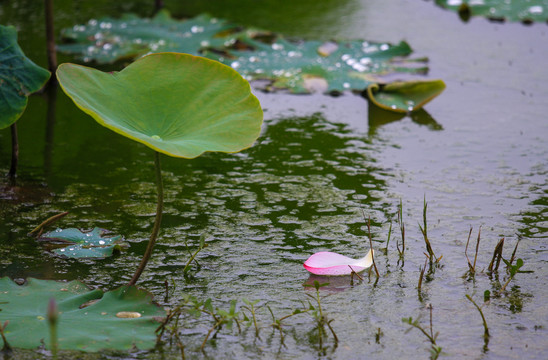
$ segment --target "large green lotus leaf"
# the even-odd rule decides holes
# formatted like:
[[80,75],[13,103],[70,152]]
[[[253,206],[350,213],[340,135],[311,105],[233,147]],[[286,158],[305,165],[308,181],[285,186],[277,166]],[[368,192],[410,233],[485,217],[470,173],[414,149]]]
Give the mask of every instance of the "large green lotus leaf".
[[519,21],[528,23],[531,22],[541,22],[548,21],[548,0],[436,0],[436,4],[444,8],[459,12],[459,14],[465,21],[471,16],[483,16],[491,19],[498,20]]
[[329,92],[341,92],[347,90],[363,91],[371,82],[378,82],[377,76],[392,73],[423,73],[428,70],[424,63],[426,59],[402,60],[413,52],[406,42],[395,45],[358,40],[331,42],[292,40],[285,39],[282,35],[256,29],[247,29],[204,15],[181,21],[171,19],[168,13],[162,12],[152,19],[124,18],[118,20],[107,18],[91,21],[86,25],[78,25],[63,31],[64,39],[70,39],[73,43],[59,46],[59,50],[79,55],[82,60],[104,63],[151,52],[174,51],[203,55],[231,66],[249,80],[268,80],[272,82],[270,89],[288,89],[294,93],[304,93],[316,91]]
[[421,108],[428,102],[441,93],[445,88],[445,83],[441,80],[433,80],[429,81],[421,81],[393,82],[385,85],[373,84],[369,86],[367,90],[368,98],[379,107],[387,110],[405,113],[417,110]]
[[27,97],[32,93],[37,91],[44,86],[50,76],[50,72],[35,64],[29,59],[24,54],[17,42],[17,33],[14,27],[0,25],[0,129],[8,127],[17,121],[24,111],[27,105]]
[[121,235],[115,236],[105,236],[107,231],[96,227],[90,231],[84,232],[75,228],[59,229],[46,233],[40,236],[39,240],[51,243],[60,244],[65,245],[52,251],[57,254],[72,258],[102,258],[112,256],[114,251],[119,251],[124,244],[123,240]]
[[260,133],[263,115],[260,103],[251,92],[249,84],[236,71],[216,61],[181,53],[160,53],[144,56],[119,72],[107,73],[91,68],[73,64],[61,64],[56,73],[62,88],[78,107],[105,127],[148,146],[155,150],[175,157],[194,158],[206,151],[237,152],[252,145]]
[[[152,302],[152,294],[134,287],[122,287],[116,290],[104,293],[100,290],[90,290],[82,283],[75,281],[66,283],[47,280],[28,279],[27,284],[20,286],[6,277],[0,279],[0,324],[9,319],[9,323],[4,331],[7,340],[12,347],[32,349],[39,347],[43,342],[48,349],[50,344],[47,310],[50,299],[54,298],[59,311],[57,327],[59,349],[95,352],[103,349],[128,350],[136,347],[140,349],[149,349],[155,346],[156,340],[155,330],[158,326],[157,319],[165,316],[165,311]],[[124,318],[116,316],[121,312],[129,312],[141,316],[134,318]]]

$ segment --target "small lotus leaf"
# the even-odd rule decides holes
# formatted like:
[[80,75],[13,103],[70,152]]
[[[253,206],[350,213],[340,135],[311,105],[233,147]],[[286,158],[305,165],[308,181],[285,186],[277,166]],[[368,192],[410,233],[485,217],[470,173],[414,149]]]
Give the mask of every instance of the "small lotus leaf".
[[17,42],[17,33],[14,27],[0,25],[0,129],[8,127],[15,123],[23,113],[27,105],[27,97],[32,93],[37,91],[42,88],[50,76],[49,71],[45,70],[34,63],[26,57]]
[[[28,279],[27,283],[21,286],[6,277],[0,279],[0,323],[9,322],[4,331],[7,340],[12,347],[31,349],[37,348],[43,344],[48,348],[50,343],[47,315],[48,302],[54,298],[59,312],[57,326],[59,349],[93,352],[105,349],[120,350],[129,350],[134,348],[149,349],[155,346],[156,340],[155,330],[158,326],[156,319],[164,317],[166,312],[152,302],[152,294],[134,287],[122,287],[116,290],[104,293],[100,290],[89,290],[83,283],[72,281],[67,283],[47,280]],[[121,312],[140,313],[140,317],[123,318],[115,315]]]
[[105,236],[107,230],[96,228],[88,232],[83,232],[78,229],[73,228],[63,229],[58,229],[41,235],[39,240],[51,243],[62,244],[64,247],[54,249],[53,252],[57,254],[72,258],[102,258],[112,256],[114,251],[119,251],[124,243],[121,235],[109,237]]
[[91,116],[100,124],[120,134],[146,145],[155,150],[175,157],[194,158],[207,151],[236,152],[251,146],[260,133],[263,115],[259,102],[251,92],[249,84],[236,71],[216,61],[181,53],[156,53],[138,59],[120,72],[107,73],[91,68],[73,64],[61,64],[56,73],[62,88],[78,107]]
[[442,7],[458,12],[462,19],[466,21],[471,16],[483,16],[495,20],[519,21],[528,23],[533,22],[543,22],[548,21],[548,0],[528,0],[524,1],[492,0],[473,1],[463,0],[436,0],[436,4]]
[[404,113],[414,111],[419,109],[425,104],[441,93],[445,88],[445,83],[441,80],[433,80],[429,81],[418,81],[394,82],[384,85],[373,84],[368,87],[367,92],[369,99],[378,106],[384,109]]

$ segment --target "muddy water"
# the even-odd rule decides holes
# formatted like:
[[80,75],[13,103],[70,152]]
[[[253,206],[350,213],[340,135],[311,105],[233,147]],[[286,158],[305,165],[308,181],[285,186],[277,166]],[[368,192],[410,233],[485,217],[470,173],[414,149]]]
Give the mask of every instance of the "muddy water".
[[[392,222],[392,235],[386,255],[379,251],[377,260],[381,277],[377,283],[346,278],[329,279],[322,304],[340,340],[336,348],[328,337],[324,356],[319,350],[312,317],[305,313],[287,320],[285,347],[270,326],[272,319],[265,306],[257,313],[262,335],[257,340],[251,327],[240,334],[223,329],[205,351],[210,358],[381,358],[427,358],[429,345],[422,333],[401,322],[403,317],[419,317],[426,328],[429,321],[428,303],[433,307],[433,325],[445,358],[544,359],[548,351],[546,289],[548,183],[547,111],[548,73],[544,64],[548,54],[546,25],[497,24],[474,18],[464,25],[455,14],[438,9],[432,2],[380,1],[348,1],[313,12],[313,4],[303,0],[278,11],[287,15],[267,16],[271,2],[260,5],[244,1],[224,7],[216,3],[169,4],[175,14],[192,14],[205,11],[243,23],[312,38],[357,38],[395,42],[406,39],[418,55],[430,57],[430,78],[443,78],[448,89],[421,113],[395,121],[370,109],[362,98],[349,94],[340,97],[257,94],[265,110],[265,126],[256,146],[240,154],[208,154],[191,161],[163,157],[166,204],[162,238],[140,285],[155,293],[159,302],[164,303],[164,280],[169,280],[171,295],[165,305],[175,305],[184,293],[212,299],[215,305],[226,309],[231,299],[261,300],[258,305],[269,305],[277,318],[289,314],[309,299],[303,284],[313,282],[301,265],[312,252],[330,250],[358,258],[369,248],[360,206],[371,219],[374,247],[384,248]],[[74,107],[62,92],[56,97],[34,96],[20,122],[21,150],[20,174],[16,188],[1,182],[0,213],[0,276],[80,280],[92,286],[111,288],[126,283],[145,248],[156,205],[152,152],[97,125]],[[44,218],[64,210],[72,212],[60,225],[87,228],[97,225],[123,234],[132,246],[120,257],[104,260],[73,261],[49,256],[25,234]],[[505,295],[482,306],[492,336],[486,345],[480,315],[464,295],[469,294],[481,305],[485,289],[493,291],[508,278],[504,270],[491,279],[484,273],[495,245],[502,236],[506,239],[505,258],[521,238],[517,254],[532,273],[517,274]],[[40,32],[28,23],[42,24],[29,5],[2,5],[1,21],[19,26],[24,50],[39,62],[44,60]],[[122,7],[99,3],[93,8],[82,2],[59,6],[59,27],[105,14],[115,15],[127,10],[147,14],[149,2],[128,3]],[[416,289],[425,249],[420,230],[424,197],[428,203],[428,235],[442,266],[423,283],[421,295]],[[181,331],[189,358],[202,357],[198,349],[210,325],[209,320],[187,318]],[[464,250],[471,225],[474,240],[481,225],[478,272],[474,280],[464,277],[467,267]],[[197,256],[202,268],[186,280],[181,272],[189,257],[185,241],[194,252],[201,234],[206,234],[209,246]],[[398,264],[397,241],[401,241],[395,215],[401,198],[406,229],[405,264]],[[112,355],[116,358],[179,358],[178,349],[167,345],[161,351]],[[9,158],[9,131],[0,132],[0,173],[7,173]],[[55,115],[46,127],[47,112],[54,103]]]

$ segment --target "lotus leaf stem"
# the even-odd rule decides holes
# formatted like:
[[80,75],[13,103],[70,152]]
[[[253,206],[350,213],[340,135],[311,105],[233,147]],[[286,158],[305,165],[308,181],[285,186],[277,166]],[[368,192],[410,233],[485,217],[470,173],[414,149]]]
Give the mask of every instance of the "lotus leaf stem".
[[[46,31],[47,51],[48,65],[50,72],[54,73],[57,68],[57,61],[55,45],[55,40],[53,16],[53,0],[45,0],[45,15]],[[51,82],[56,82],[56,77],[52,76],[50,79]]]
[[14,180],[16,175],[18,161],[19,153],[18,136],[16,123],[12,124],[10,128],[11,132],[12,147],[12,151],[11,164],[10,169],[8,175],[10,179]]
[[154,224],[153,228],[147,247],[140,264],[132,278],[128,284],[128,286],[135,285],[140,276],[147,264],[150,258],[153,249],[157,239],[158,234],[160,229],[162,216],[163,206],[163,184],[162,180],[159,153],[155,150],[155,168],[156,172],[157,194],[157,204],[156,215]]

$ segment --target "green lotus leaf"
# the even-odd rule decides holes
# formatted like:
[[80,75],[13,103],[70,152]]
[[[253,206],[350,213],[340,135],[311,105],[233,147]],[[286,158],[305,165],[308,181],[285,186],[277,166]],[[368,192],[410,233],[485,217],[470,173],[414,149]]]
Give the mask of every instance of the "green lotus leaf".
[[436,4],[444,8],[458,12],[461,18],[466,21],[472,16],[483,16],[491,19],[498,20],[519,21],[527,23],[534,22],[543,22],[548,21],[548,0],[530,0],[524,1],[492,0],[471,1],[467,0],[436,0]]
[[156,53],[138,59],[120,72],[107,73],[91,68],[73,64],[61,64],[57,71],[57,77],[62,88],[81,110],[93,117],[100,124],[120,134],[144,144],[155,150],[175,157],[194,158],[207,151],[236,152],[251,146],[260,133],[263,116],[259,101],[251,93],[249,84],[236,71],[216,61],[181,53]]
[[379,43],[360,40],[342,41],[289,40],[281,35],[258,29],[249,29],[204,15],[183,21],[173,20],[167,12],[161,12],[152,19],[141,19],[134,17],[118,19],[106,18],[91,21],[86,24],[63,30],[64,38],[72,42],[58,47],[60,51],[78,55],[82,60],[104,63],[153,52],[174,51],[204,56],[233,67],[248,80],[269,80],[268,90],[287,89],[293,93],[326,92],[342,92],[348,90],[364,91],[369,84],[379,81],[377,76],[395,73],[409,73],[422,74],[428,70],[424,63],[427,59],[405,59],[413,52],[405,41],[398,44]]
[[206,15],[201,15],[185,21],[173,20],[166,10],[162,10],[152,19],[143,19],[133,15],[125,15],[119,19],[107,17],[96,20],[92,19],[85,25],[76,25],[71,28],[63,29],[61,33],[62,38],[69,43],[58,45],[58,50],[66,53],[77,54],[84,61],[94,61],[98,63],[111,63],[121,59],[134,58],[152,52],[180,52],[195,55],[200,55],[200,51],[207,47],[222,47],[225,41],[231,39],[217,35],[225,33],[227,35],[237,30],[237,26]]
[[17,33],[14,27],[0,25],[0,129],[8,127],[17,121],[23,113],[27,105],[28,97],[31,93],[35,92],[42,88],[49,78],[50,72],[38,66],[25,56],[17,41]]
[[373,84],[368,87],[367,92],[368,98],[376,105],[387,110],[404,113],[415,111],[421,108],[427,103],[440,94],[445,88],[445,83],[441,80],[431,80],[427,81],[419,81],[393,82],[385,85]]
[[[271,80],[272,84],[268,86],[268,90],[287,89],[293,93],[302,93],[321,92],[325,93],[342,92],[349,90],[362,91],[370,84],[378,82],[380,76],[398,72],[405,73],[422,73],[426,71],[426,67],[409,66],[409,60],[403,60],[395,61],[395,58],[403,58],[411,54],[412,50],[406,42],[402,42],[396,45],[358,40],[334,42],[310,41],[289,41],[280,36],[276,37],[274,42],[267,44],[253,38],[253,33],[245,35],[238,39],[253,50],[233,50],[229,51],[230,56],[221,56],[218,60],[231,66],[241,73],[247,80]],[[214,54],[207,52],[206,56],[214,56]],[[419,63],[426,59],[419,59]]]
[[73,228],[63,229],[58,229],[44,234],[40,236],[39,240],[60,245],[64,247],[54,249],[53,252],[57,254],[72,258],[102,258],[112,256],[114,251],[120,251],[121,247],[125,245],[121,235],[109,237],[105,235],[107,230],[96,228],[88,232],[83,232],[78,229]]
[[[94,352],[105,349],[128,350],[135,348],[146,349],[154,348],[156,341],[155,329],[159,326],[157,319],[165,316],[165,310],[152,303],[152,294],[134,287],[122,287],[116,290],[104,293],[100,290],[90,290],[83,284],[77,281],[61,282],[46,280],[28,279],[27,283],[21,286],[6,277],[0,279],[0,323],[9,322],[4,331],[7,340],[12,347],[31,349],[37,348],[43,344],[48,348],[50,344],[47,311],[49,300],[54,297],[59,312],[57,324],[58,344],[60,349]],[[129,318],[119,317],[121,312],[128,312],[139,317]]]

